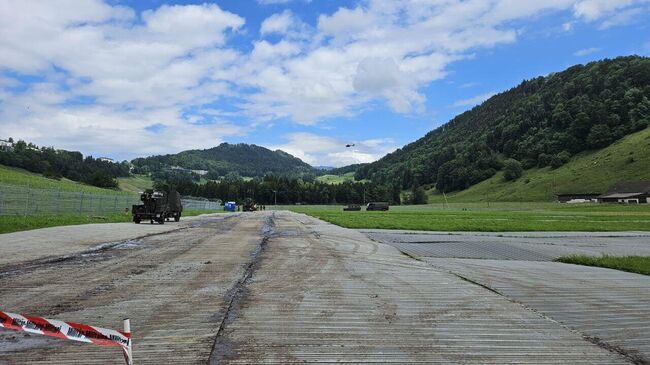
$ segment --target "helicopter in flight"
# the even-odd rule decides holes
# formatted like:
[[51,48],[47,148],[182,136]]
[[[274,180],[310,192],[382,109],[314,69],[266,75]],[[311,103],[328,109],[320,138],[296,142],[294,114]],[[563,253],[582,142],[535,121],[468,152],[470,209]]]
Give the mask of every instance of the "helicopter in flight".
[[348,148],[353,147],[356,145],[354,144],[345,144],[347,145],[344,147]]

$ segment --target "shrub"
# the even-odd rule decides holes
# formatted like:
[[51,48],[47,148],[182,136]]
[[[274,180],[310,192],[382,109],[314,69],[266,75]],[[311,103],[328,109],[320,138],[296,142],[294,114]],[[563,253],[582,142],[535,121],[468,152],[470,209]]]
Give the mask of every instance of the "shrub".
[[522,166],[520,162],[514,159],[509,159],[504,162],[504,179],[507,181],[513,181],[517,179],[523,175],[523,170]]

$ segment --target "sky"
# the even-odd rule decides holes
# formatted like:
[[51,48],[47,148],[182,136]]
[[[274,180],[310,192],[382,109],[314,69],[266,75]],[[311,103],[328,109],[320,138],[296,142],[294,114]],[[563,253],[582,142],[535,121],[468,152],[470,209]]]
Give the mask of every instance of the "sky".
[[523,80],[563,70],[571,65],[631,54],[650,56],[650,0],[289,0],[158,1],[154,0],[0,0],[0,136],[120,160],[215,146],[221,143],[250,143],[283,150],[315,166],[339,166],[373,161],[416,139],[490,97],[517,85]]

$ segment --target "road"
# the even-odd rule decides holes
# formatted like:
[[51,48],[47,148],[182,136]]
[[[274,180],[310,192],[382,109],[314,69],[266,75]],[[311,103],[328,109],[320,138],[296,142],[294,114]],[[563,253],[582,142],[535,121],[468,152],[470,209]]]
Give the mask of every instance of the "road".
[[[147,237],[125,240],[124,232],[116,232],[122,243],[109,232],[103,237],[108,244],[79,244],[86,233],[82,227],[78,237],[72,227],[66,231],[74,249],[54,248],[49,255],[39,251],[43,245],[37,239],[24,241],[37,259],[25,256],[26,248],[7,244],[5,235],[0,235],[5,260],[0,266],[0,309],[118,329],[124,316],[132,318],[135,364],[201,364],[374,363],[607,364],[630,363],[630,358],[586,340],[582,335],[541,314],[488,289],[428,263],[407,257],[390,245],[374,242],[359,232],[334,226],[303,215],[287,212],[258,212],[206,217],[191,224],[179,225],[170,231],[149,232]],[[0,329],[0,364],[48,363],[115,364],[123,362],[119,350],[39,337]]]

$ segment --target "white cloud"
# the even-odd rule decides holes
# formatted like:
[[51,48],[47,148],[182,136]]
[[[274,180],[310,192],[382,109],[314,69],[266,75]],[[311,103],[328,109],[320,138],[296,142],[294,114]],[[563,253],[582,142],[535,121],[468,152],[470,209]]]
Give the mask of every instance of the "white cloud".
[[[268,147],[272,149],[280,149],[289,153],[313,165],[318,165],[339,167],[351,164],[372,162],[396,149],[393,139],[372,139],[360,141],[346,141],[335,138],[301,132],[303,133],[292,133],[287,136],[287,142],[283,144]],[[350,142],[354,142],[355,146],[351,147],[346,147]]]
[[483,94],[472,97],[471,98],[463,99],[457,101],[452,104],[451,107],[465,107],[478,105],[496,94],[496,92],[489,92]]
[[257,0],[258,3],[262,5],[269,5],[282,4],[286,4],[291,2],[294,0]]
[[589,47],[591,48],[586,48],[578,50],[575,53],[574,51],[574,55],[580,57],[592,54],[600,51],[601,49],[597,47]]
[[[201,136],[210,137],[210,145],[228,135],[241,133],[241,129],[229,123],[212,119],[193,106],[211,102],[231,93],[230,81],[223,73],[239,56],[237,52],[223,48],[229,31],[238,29],[245,23],[243,18],[222,10],[216,5],[165,6],[142,13],[140,20],[129,8],[108,5],[98,0],[72,1],[0,1],[0,67],[22,73],[43,75],[46,81],[33,83],[25,92],[0,94],[0,133],[28,139],[38,143],[95,152],[119,145],[128,147],[116,153],[131,157],[140,153],[161,152],[205,144]],[[171,126],[160,136],[154,136],[143,128],[156,122]],[[205,119],[214,126],[191,124],[197,119]],[[92,100],[91,105],[74,102],[80,98]],[[167,143],[152,143],[162,136]],[[185,108],[193,108],[189,114]]]
[[265,19],[262,23],[260,29],[260,33],[263,35],[273,33],[286,34],[294,22],[294,16],[290,10],[285,10],[284,12],[275,14]]
[[610,17],[602,22],[600,26],[601,30],[610,28],[618,26],[622,26],[630,24],[634,22],[642,15],[648,13],[648,8],[637,7],[639,8],[632,8],[620,11]]
[[[362,0],[327,14],[320,14],[316,23],[310,26],[288,10],[272,15],[261,23],[259,37],[244,45],[231,42],[232,36],[246,32],[245,19],[214,4],[162,6],[142,13],[101,0],[0,0],[0,133],[27,136],[38,143],[65,146],[87,144],[93,151],[119,145],[134,156],[154,148],[138,142],[155,140],[145,127],[156,123],[170,126],[160,132],[181,131],[188,137],[168,138],[170,150],[192,145],[208,146],[214,141],[253,130],[257,124],[279,120],[311,126],[331,117],[350,116],[381,101],[400,114],[423,112],[427,99],[423,91],[433,81],[444,78],[449,64],[472,56],[477,50],[515,42],[521,33],[518,24],[529,18],[558,11],[571,11],[575,18],[563,24],[567,32],[576,22],[599,22],[601,29],[634,21],[645,9],[648,0],[559,0],[537,1],[501,0]],[[317,159],[362,160],[376,155],[375,150],[333,151],[307,155]],[[490,96],[486,94],[456,102],[454,106],[471,106]],[[36,75],[43,79],[24,83],[13,75]],[[291,0],[258,0],[259,4],[286,3]],[[227,119],[247,120],[238,127]],[[228,113],[213,110],[228,108]],[[201,135],[210,139],[204,144]]]
[[639,1],[629,0],[583,0],[577,2],[574,6],[574,12],[576,16],[581,17],[589,21],[592,21],[601,18],[601,17],[618,9],[625,7]]

